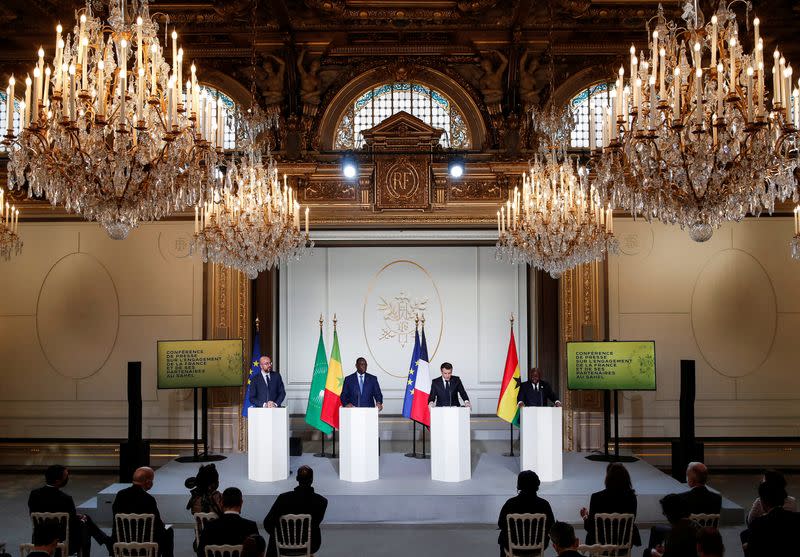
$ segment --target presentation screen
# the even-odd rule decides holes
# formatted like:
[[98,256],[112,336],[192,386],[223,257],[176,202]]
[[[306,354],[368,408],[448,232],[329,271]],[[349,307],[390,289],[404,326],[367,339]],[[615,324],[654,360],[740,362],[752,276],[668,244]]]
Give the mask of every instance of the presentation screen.
[[609,342],[567,342],[567,362],[568,388],[572,390],[656,390],[655,353],[655,341],[611,341]]
[[157,381],[159,389],[169,389],[203,387],[215,387],[238,386],[242,385],[243,353],[242,339],[233,340],[201,340],[157,341]]

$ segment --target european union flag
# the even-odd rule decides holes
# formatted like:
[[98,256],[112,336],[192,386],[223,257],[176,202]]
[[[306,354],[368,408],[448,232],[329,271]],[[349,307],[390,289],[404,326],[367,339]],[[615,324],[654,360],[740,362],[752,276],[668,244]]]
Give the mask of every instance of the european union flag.
[[416,362],[419,360],[420,346],[420,339],[418,329],[415,333],[415,342],[411,360],[407,382],[405,388],[404,403],[402,413],[403,416],[407,418],[411,418],[414,391],[418,367]]
[[261,356],[260,345],[260,339],[259,332],[256,331],[254,338],[252,353],[252,363],[246,386],[242,408],[242,416],[247,418],[248,414],[249,402],[250,386],[255,374],[260,372],[259,360]]

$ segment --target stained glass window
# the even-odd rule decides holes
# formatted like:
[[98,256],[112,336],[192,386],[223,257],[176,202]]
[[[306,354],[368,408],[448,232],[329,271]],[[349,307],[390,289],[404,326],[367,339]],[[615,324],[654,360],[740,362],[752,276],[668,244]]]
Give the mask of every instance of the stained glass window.
[[578,149],[589,149],[589,126],[590,104],[594,111],[595,125],[595,139],[597,147],[602,145],[603,116],[605,107],[610,106],[609,92],[614,88],[606,83],[600,83],[591,86],[576,95],[570,102],[575,118],[576,124],[571,134],[571,147]]
[[234,116],[236,105],[232,99],[220,91],[208,86],[203,86],[210,94],[214,101],[212,104],[212,115],[213,121],[216,121],[217,115],[217,98],[221,99],[224,107],[226,108],[227,117],[223,139],[223,149],[234,149],[236,146],[236,133]]
[[462,113],[445,95],[423,84],[406,82],[393,82],[379,85],[365,91],[350,105],[340,119],[334,139],[334,148],[343,150],[363,147],[363,131],[371,128],[400,111],[405,111],[432,126],[445,130],[439,142],[446,148],[469,148],[469,133]]
[[[6,128],[8,111],[8,104],[7,93],[0,91],[0,128],[2,131],[0,135],[5,136],[7,132]],[[13,118],[14,134],[19,136],[20,130],[20,112],[18,107],[19,101],[14,102],[18,109],[14,113]],[[4,145],[0,144],[0,152],[5,152],[6,148]]]

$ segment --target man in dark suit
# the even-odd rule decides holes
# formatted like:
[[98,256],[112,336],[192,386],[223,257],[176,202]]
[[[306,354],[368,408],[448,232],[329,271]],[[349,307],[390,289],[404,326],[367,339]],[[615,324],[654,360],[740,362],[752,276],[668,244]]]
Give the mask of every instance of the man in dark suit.
[[505,551],[508,547],[508,532],[507,515],[512,514],[546,514],[544,533],[544,545],[545,549],[549,543],[548,533],[555,522],[553,512],[549,502],[539,497],[538,492],[540,485],[540,479],[534,471],[526,470],[518,473],[517,487],[518,495],[507,500],[501,509],[498,521],[500,532],[498,539],[501,557],[505,557]]
[[528,375],[529,380],[521,383],[518,393],[518,404],[520,407],[525,406],[547,406],[549,401],[553,402],[556,407],[560,407],[561,403],[557,398],[550,384],[542,380],[540,371],[536,368],[531,368]]
[[32,551],[28,553],[28,557],[49,557],[53,555],[59,542],[60,532],[61,529],[56,520],[46,520],[34,531],[32,542],[34,547]]
[[112,538],[97,527],[88,515],[77,514],[73,498],[61,490],[67,485],[69,478],[69,470],[61,465],[51,465],[45,472],[45,486],[32,490],[29,496],[28,503],[29,512],[64,512],[69,514],[69,527],[70,533],[69,548],[72,553],[76,553],[80,550],[85,557],[89,557],[91,546],[91,538],[95,539],[99,544],[105,546],[110,555],[113,554],[112,543]]
[[582,557],[578,550],[579,541],[575,534],[574,528],[570,525],[564,522],[555,522],[549,532],[549,536],[552,542],[554,549],[559,557]]
[[313,481],[313,471],[309,466],[303,465],[297,470],[297,478],[298,486],[292,491],[280,494],[265,518],[263,524],[266,531],[269,536],[269,542],[267,548],[267,557],[277,557],[277,550],[275,536],[275,531],[279,524],[280,517],[289,514],[309,514],[311,518],[311,553],[316,553],[321,545],[321,538],[320,525],[324,517],[328,502],[326,498],[314,492],[312,485]]
[[797,534],[800,530],[800,513],[787,511],[783,507],[786,494],[782,487],[771,482],[762,482],[759,486],[759,497],[766,514],[754,519],[749,528],[749,540],[745,548],[745,556],[750,557],[769,557],[796,554]]
[[[134,472],[132,486],[118,492],[112,505],[112,512],[114,517],[118,514],[154,514],[154,540],[159,546],[159,554],[163,557],[173,557],[174,533],[173,528],[166,528],[161,518],[155,498],[147,492],[152,488],[154,480],[154,471],[148,467],[141,467]],[[116,518],[114,518],[114,526],[113,537],[118,540],[116,529]]]
[[440,367],[441,377],[432,380],[431,384],[430,393],[428,398],[430,407],[441,407],[460,406],[459,399],[459,394],[466,407],[472,407],[465,389],[459,377],[453,375],[453,366],[448,362],[444,362]]
[[376,376],[366,373],[367,366],[367,362],[364,357],[359,357],[356,361],[356,372],[347,376],[344,381],[341,394],[341,403],[343,407],[377,407],[379,411],[383,409],[383,396]]
[[206,525],[201,534],[197,552],[199,557],[205,557],[205,549],[207,545],[243,545],[246,538],[252,535],[258,535],[257,524],[253,521],[241,517],[241,511],[243,504],[243,498],[241,490],[235,487],[228,487],[222,494],[223,515],[216,520],[211,521]]
[[687,480],[687,484],[691,490],[679,494],[685,501],[689,510],[690,514],[720,514],[722,499],[721,495],[710,491],[706,486],[708,478],[708,469],[702,462],[692,462],[688,465],[686,474]]
[[677,494],[668,494],[660,500],[663,513],[670,525],[656,525],[651,527],[648,547],[644,550],[643,557],[683,557],[696,555],[697,533],[699,529],[697,523],[689,519],[689,511],[684,498]]
[[260,374],[256,374],[251,383],[249,401],[251,407],[266,408],[272,408],[279,407],[285,399],[285,388],[281,377],[279,373],[272,370],[272,359],[268,356],[262,356],[259,360]]

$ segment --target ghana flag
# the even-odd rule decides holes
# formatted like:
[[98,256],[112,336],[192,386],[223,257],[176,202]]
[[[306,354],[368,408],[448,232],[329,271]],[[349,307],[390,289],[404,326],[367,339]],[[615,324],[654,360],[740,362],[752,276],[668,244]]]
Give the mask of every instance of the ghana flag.
[[512,329],[505,366],[496,415],[503,420],[513,424],[519,427],[519,409],[517,405],[517,398],[520,382],[520,372],[514,334]]

